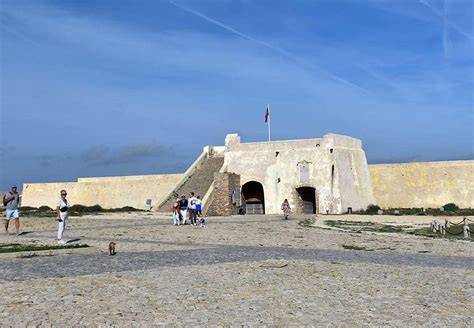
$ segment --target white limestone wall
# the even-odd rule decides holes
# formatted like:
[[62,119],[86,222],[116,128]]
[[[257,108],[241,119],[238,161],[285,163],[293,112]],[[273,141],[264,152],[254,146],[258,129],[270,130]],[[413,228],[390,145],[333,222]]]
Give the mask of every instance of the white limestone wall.
[[454,203],[463,208],[474,208],[474,160],[465,160],[463,161],[425,162],[409,163],[385,164],[368,165],[372,180],[373,192],[376,199],[375,203],[383,208],[438,208],[448,203]]
[[165,175],[154,175],[113,177],[81,178],[76,182],[38,183],[28,183],[23,185],[22,206],[26,206],[39,207],[45,205],[54,208],[59,198],[59,193],[62,188],[68,190],[68,199],[71,204],[77,204],[89,206],[98,204],[104,208],[120,208],[125,206],[129,206],[140,209],[146,209],[146,199],[152,199],[152,206],[156,207],[173,189],[181,178],[183,174],[169,174]]
[[[241,143],[240,138],[236,133],[226,136],[225,151],[225,166],[228,172],[236,173],[241,175],[241,186],[249,181],[258,181],[263,185],[265,198],[265,212],[269,214],[276,214],[281,212],[280,205],[286,197],[292,207],[296,206],[297,196],[294,190],[299,187],[306,186],[315,188],[317,192],[318,213],[343,213],[349,205],[354,210],[364,208],[373,202],[372,192],[366,159],[359,140],[353,138],[331,134],[326,135],[322,138],[314,139],[250,143]],[[300,177],[299,164],[306,162],[309,168],[309,180],[301,181]],[[334,164],[334,175],[332,178],[332,168]]]

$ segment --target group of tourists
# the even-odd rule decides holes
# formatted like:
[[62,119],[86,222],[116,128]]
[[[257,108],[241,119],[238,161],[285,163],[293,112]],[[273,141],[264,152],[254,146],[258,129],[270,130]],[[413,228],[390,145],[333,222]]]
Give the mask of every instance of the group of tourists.
[[197,223],[199,223],[201,228],[205,226],[205,220],[202,214],[202,210],[203,204],[200,196],[195,196],[194,192],[190,192],[188,199],[184,194],[180,197],[178,193],[174,192],[173,196],[174,198],[174,202],[172,208],[173,220],[173,224],[177,226],[187,224],[187,215],[189,214],[190,225],[197,226]]
[[[199,223],[201,228],[205,226],[205,219],[202,214],[203,204],[200,196],[195,196],[194,192],[190,192],[188,199],[185,195],[180,196],[176,191],[173,195],[174,199],[172,210],[173,224],[177,226],[187,224],[189,215],[189,224],[195,226]],[[3,204],[6,208],[6,216],[4,219],[5,233],[9,234],[8,228],[11,220],[15,225],[16,235],[20,235],[19,204],[19,194],[17,190],[17,186],[14,185],[9,192],[3,196]],[[69,204],[67,198],[67,194],[66,190],[61,190],[60,197],[56,207],[56,220],[58,223],[57,242],[61,244],[65,244],[63,237],[68,217],[68,212]],[[286,220],[291,212],[290,204],[286,198],[280,207]]]
[[[6,215],[4,219],[5,234],[9,235],[9,227],[10,221],[13,221],[15,224],[16,235],[20,235],[19,205],[19,194],[17,190],[17,185],[12,186],[10,191],[6,193],[3,197],[3,204],[6,208]],[[63,240],[63,235],[65,230],[66,224],[68,217],[68,209],[69,205],[67,199],[67,194],[66,190],[61,190],[60,195],[60,199],[57,204],[56,209],[56,220],[58,223],[57,242],[60,244],[64,244],[67,242]]]

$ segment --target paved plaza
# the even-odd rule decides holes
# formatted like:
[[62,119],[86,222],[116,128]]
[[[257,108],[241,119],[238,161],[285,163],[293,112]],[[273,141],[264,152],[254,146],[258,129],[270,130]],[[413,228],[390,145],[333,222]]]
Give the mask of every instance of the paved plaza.
[[[0,326],[151,326],[155,325],[184,326],[255,326],[259,325],[282,326],[357,326],[364,325],[473,327],[474,321],[474,243],[425,238],[406,234],[353,233],[303,226],[297,223],[309,217],[294,217],[286,222],[277,216],[242,216],[210,218],[205,228],[171,225],[171,219],[152,213],[124,214],[117,213],[70,219],[65,236],[76,243],[83,243],[96,247],[94,252],[15,259],[0,257]],[[22,218],[24,236],[1,236],[0,242],[53,243],[57,226],[52,218]],[[331,219],[379,219],[375,217],[324,216],[316,219],[316,224]],[[432,218],[398,217],[392,219],[425,224]],[[117,256],[108,256],[107,248],[109,241],[117,242]],[[362,250],[346,249],[348,245]],[[387,222],[393,218],[382,217]]]

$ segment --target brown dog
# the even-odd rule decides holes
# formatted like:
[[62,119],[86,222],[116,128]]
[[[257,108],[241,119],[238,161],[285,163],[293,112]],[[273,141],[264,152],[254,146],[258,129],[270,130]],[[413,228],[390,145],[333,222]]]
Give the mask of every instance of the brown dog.
[[112,242],[109,243],[109,255],[111,256],[116,255],[116,253],[115,249],[116,243],[112,241]]

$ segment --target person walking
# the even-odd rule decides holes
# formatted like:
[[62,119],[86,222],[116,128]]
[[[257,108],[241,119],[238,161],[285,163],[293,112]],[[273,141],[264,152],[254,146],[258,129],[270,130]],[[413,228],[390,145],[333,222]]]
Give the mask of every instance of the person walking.
[[194,194],[194,192],[190,192],[190,197],[188,200],[188,206],[190,217],[191,225],[197,226],[196,225],[196,198]]
[[287,199],[285,199],[281,206],[281,208],[284,214],[285,220],[287,220],[289,215],[291,212],[291,208],[289,203]]
[[188,206],[188,201],[185,196],[186,195],[182,195],[179,204],[181,214],[182,218],[182,224],[185,225],[186,223],[186,218]]
[[67,199],[66,200],[67,194],[66,190],[61,190],[60,195],[61,197],[56,208],[57,215],[58,227],[57,241],[59,244],[63,244],[67,243],[63,240],[63,235],[65,230],[66,224],[68,217],[68,209],[69,205]]
[[6,216],[4,219],[5,233],[9,235],[9,231],[8,231],[10,220],[13,220],[15,224],[16,235],[20,235],[19,228],[20,230],[19,211],[18,212],[19,204],[19,195],[17,191],[17,185],[12,186],[10,191],[3,196],[3,204],[6,208]]

